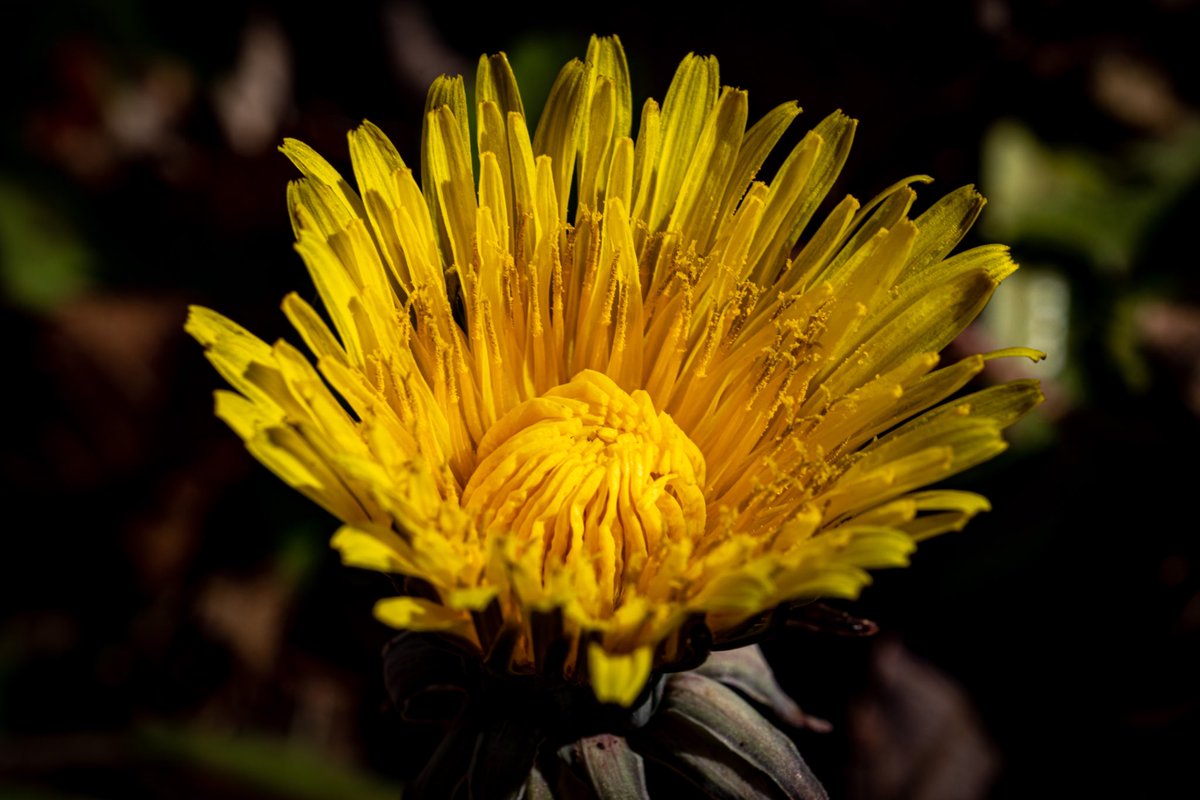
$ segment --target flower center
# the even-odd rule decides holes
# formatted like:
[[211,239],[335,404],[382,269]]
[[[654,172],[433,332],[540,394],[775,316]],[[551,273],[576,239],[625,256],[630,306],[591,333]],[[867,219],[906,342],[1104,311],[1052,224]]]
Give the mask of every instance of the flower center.
[[478,465],[464,489],[462,503],[487,530],[515,534],[543,548],[543,578],[560,567],[594,573],[599,607],[593,612],[604,614],[619,602],[626,583],[640,573],[649,558],[660,557],[670,543],[696,541],[705,529],[706,505],[704,496],[705,464],[702,453],[667,413],[656,411],[648,394],[640,389],[628,394],[603,373],[585,369],[568,382],[513,408],[489,429],[478,446]]

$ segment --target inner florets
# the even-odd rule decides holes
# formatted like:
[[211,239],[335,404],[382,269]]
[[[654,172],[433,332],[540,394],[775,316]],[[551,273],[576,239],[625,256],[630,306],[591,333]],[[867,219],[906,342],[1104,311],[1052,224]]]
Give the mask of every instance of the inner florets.
[[595,570],[602,605],[618,604],[625,582],[640,573],[648,558],[672,542],[695,541],[705,529],[705,461],[700,451],[665,412],[656,411],[646,391],[627,393],[604,374],[584,369],[571,380],[515,407],[487,431],[478,448],[478,465],[463,491],[462,504],[484,528],[542,543],[544,572],[562,567]]

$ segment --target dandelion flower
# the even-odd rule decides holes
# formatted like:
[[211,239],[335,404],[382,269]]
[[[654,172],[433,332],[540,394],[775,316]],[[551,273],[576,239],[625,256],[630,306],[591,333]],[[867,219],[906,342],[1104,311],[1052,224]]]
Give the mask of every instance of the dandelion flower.
[[348,136],[356,188],[309,147],[289,139],[281,148],[302,174],[287,190],[296,241],[327,316],[293,293],[282,306],[313,359],[284,340],[269,345],[214,311],[193,307],[187,327],[234,390],[216,392],[216,410],[264,465],[345,523],[332,538],[345,563],[407,577],[408,594],[379,600],[374,613],[392,627],[449,636],[505,672],[590,686],[599,702],[631,707],[654,675],[697,665],[709,651],[749,642],[800,601],[858,596],[872,569],[905,565],[917,541],[960,527],[989,504],[975,493],[925,488],[1003,451],[1002,430],[1041,400],[1034,382],[1009,383],[950,400],[993,357],[1038,354],[1019,347],[939,365],[939,353],[971,322],[1015,265],[1003,246],[985,246],[950,255],[984,205],[971,186],[950,193],[918,216],[909,215],[921,176],[899,182],[865,206],[846,196],[821,220],[816,216],[850,149],[856,123],[838,111],[802,138],[768,182],[757,172],[800,111],[792,102],[775,107],[750,126],[747,92],[721,85],[715,58],[688,55],[661,103],[646,101],[636,131],[626,59],[617,38],[593,38],[585,58],[562,68],[532,136],[513,74],[503,54],[479,61],[473,131],[462,78],[439,78],[428,93],[418,176],[379,129],[366,121]]

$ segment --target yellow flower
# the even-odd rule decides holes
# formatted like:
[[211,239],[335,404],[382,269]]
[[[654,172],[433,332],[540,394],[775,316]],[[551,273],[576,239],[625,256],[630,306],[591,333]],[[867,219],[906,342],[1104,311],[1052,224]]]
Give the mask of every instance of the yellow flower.
[[481,58],[475,83],[477,175],[462,78],[439,78],[429,91],[418,182],[385,134],[366,121],[348,137],[357,191],[309,147],[290,139],[281,148],[303,174],[287,191],[298,247],[333,327],[296,293],[282,306],[317,365],[286,341],[268,345],[214,311],[193,307],[187,326],[236,392],[217,391],[216,410],[264,465],[346,523],[332,539],[347,564],[410,576],[411,595],[380,600],[375,615],[393,627],[458,636],[508,670],[591,684],[599,700],[631,705],[654,671],[680,668],[763,627],[771,609],[814,597],[855,598],[875,568],[905,565],[916,541],[962,526],[988,502],[974,493],[922,488],[1002,452],[1001,430],[1041,400],[1034,382],[1009,383],[946,402],[995,356],[1040,355],[1017,347],[939,367],[939,354],[974,317],[1014,266],[1003,246],[985,246],[950,256],[985,202],[970,186],[956,190],[910,220],[918,176],[898,183],[866,206],[847,196],[821,222],[813,219],[847,157],[856,123],[838,111],[797,143],[770,182],[755,180],[760,167],[800,110],[794,103],[781,104],[747,129],[748,93],[720,85],[716,59],[689,55],[682,62],[662,104],[644,103],[635,140],[628,69],[617,38],[592,38],[585,58],[562,68],[532,140],[515,80],[504,55]]

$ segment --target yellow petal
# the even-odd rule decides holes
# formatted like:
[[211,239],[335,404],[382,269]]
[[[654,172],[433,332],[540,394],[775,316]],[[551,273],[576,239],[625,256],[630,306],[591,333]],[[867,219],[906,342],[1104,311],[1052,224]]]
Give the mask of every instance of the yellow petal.
[[531,145],[536,156],[549,155],[553,166],[555,195],[559,200],[561,218],[565,220],[567,211],[567,199],[571,194],[571,181],[574,169],[580,129],[586,112],[587,94],[587,71],[582,63],[576,59],[565,65],[559,73],[552,87]]
[[637,699],[650,675],[652,663],[652,648],[644,646],[627,653],[616,654],[607,652],[600,644],[593,643],[588,646],[588,664],[590,681],[597,700],[628,707]]
[[746,131],[739,148],[733,170],[726,184],[717,219],[718,225],[724,225],[745,195],[750,184],[775,146],[802,109],[794,102],[786,102],[771,110]]
[[394,597],[379,600],[374,607],[374,614],[377,619],[394,628],[418,631],[435,631],[465,634],[470,630],[469,616],[462,612],[452,610],[441,605],[420,598],[410,597]]
[[662,111],[661,144],[655,170],[656,184],[653,204],[650,209],[648,221],[651,230],[657,230],[667,219],[679,196],[679,190],[690,167],[696,144],[717,98],[719,83],[719,70],[716,58],[688,54],[678,68],[665,98]]

